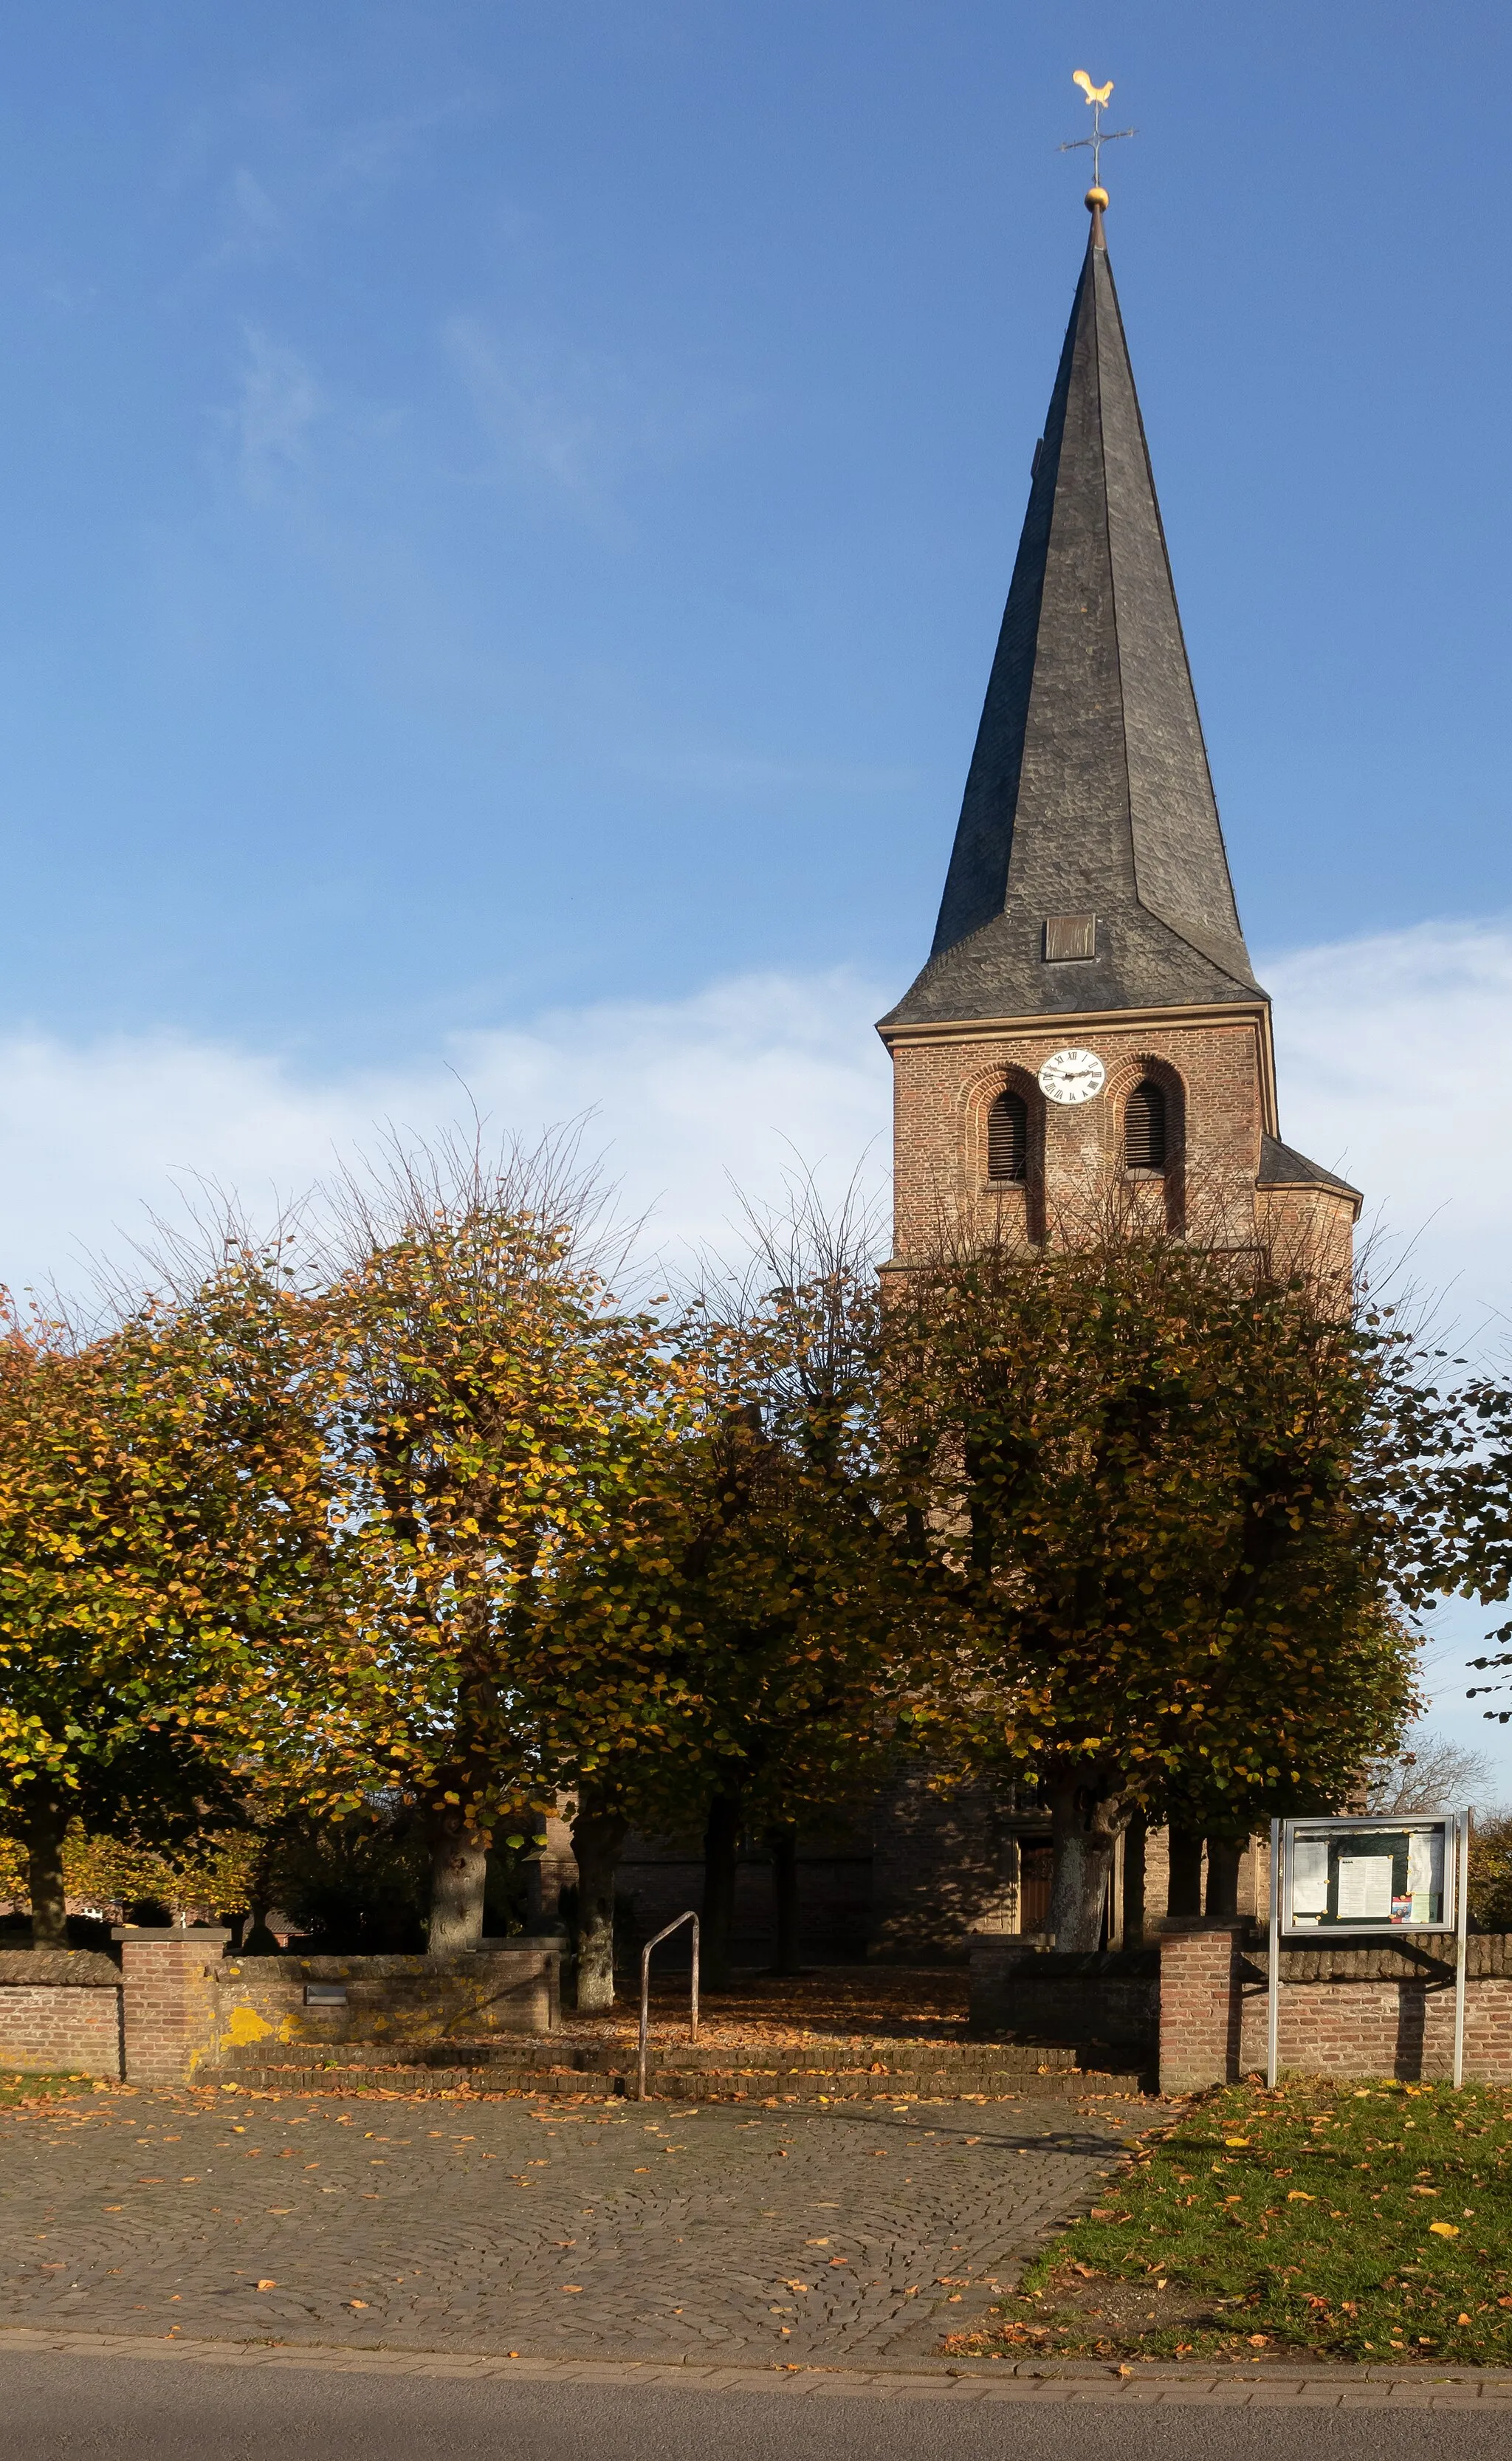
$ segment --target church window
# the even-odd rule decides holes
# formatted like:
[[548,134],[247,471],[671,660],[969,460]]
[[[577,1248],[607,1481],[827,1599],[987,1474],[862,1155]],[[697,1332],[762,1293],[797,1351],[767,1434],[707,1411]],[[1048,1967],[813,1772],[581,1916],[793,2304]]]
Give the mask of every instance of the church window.
[[1167,1160],[1167,1110],[1165,1091],[1156,1082],[1146,1080],[1138,1084],[1128,1099],[1124,1118],[1124,1166],[1131,1171],[1164,1171]]
[[1007,1089],[994,1100],[988,1117],[988,1168],[990,1180],[1024,1183],[1028,1174],[1028,1109],[1023,1096]]

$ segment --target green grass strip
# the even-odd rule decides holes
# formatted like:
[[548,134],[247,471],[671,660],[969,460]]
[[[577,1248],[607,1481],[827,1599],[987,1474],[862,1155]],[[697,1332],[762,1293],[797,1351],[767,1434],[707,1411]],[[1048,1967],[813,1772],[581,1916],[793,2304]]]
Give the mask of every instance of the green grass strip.
[[0,2108],[11,2107],[22,2102],[42,2098],[93,2092],[95,2079],[82,2073],[40,2072],[21,2072],[0,2069]]
[[1182,2117],[1136,2138],[1127,2166],[1109,2172],[1100,2203],[1030,2267],[1016,2294],[999,2302],[984,2329],[951,2338],[948,2351],[1161,2358],[1223,2354],[1241,2361],[1304,2351],[1347,2360],[1512,2365],[1512,2088],[1352,2085],[1309,2079],[1285,2081],[1274,2094],[1253,2085],[1227,2088],[1192,2103]]

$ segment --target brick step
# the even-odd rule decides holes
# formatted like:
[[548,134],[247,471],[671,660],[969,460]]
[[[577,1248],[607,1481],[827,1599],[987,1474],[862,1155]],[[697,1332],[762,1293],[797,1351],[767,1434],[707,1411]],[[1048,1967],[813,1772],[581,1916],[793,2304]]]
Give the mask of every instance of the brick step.
[[912,2100],[955,2100],[985,2101],[1029,2097],[1066,2099],[1092,2093],[1118,2096],[1136,2096],[1144,2088],[1135,2072],[1081,2070],[1067,2066],[1053,2068],[999,2070],[972,2079],[904,2072],[883,2076],[818,2071],[791,2071],[776,2076],[752,2069],[724,2071],[648,2068],[648,2096],[654,2099],[718,2102],[728,2101],[836,2104],[845,2102]]
[[[854,2044],[814,2043],[800,2045],[653,2043],[650,2057],[683,2070],[721,2072],[736,2066],[771,2073],[898,2074],[963,2077],[1011,2070],[1031,2073],[1049,2068],[1075,2068],[1079,2053],[1072,2045],[996,2043],[947,2044],[884,2042]],[[577,2064],[592,2069],[623,2070],[635,2065],[635,2051],[627,2045],[581,2045]]]
[[[1132,2070],[1079,2069],[1070,2064],[983,2067],[968,2076],[920,2068],[896,2068],[884,2072],[820,2066],[774,2068],[736,2056],[721,2067],[675,2063],[648,2066],[649,2099],[771,2104],[1036,2097],[1071,2098],[1086,2094],[1131,2096],[1143,2090],[1141,2078]],[[410,2095],[471,2090],[561,2098],[613,2098],[635,2091],[633,2064],[612,2066],[532,2065],[521,2059],[396,2061],[378,2046],[311,2047],[304,2057],[238,2064],[202,2074],[205,2081],[238,2085],[248,2090],[349,2091],[378,2088]]]
[[[675,2056],[648,2059],[648,2074],[675,2075],[685,2079],[691,2091],[701,2078],[723,2090],[734,2086],[752,2091],[889,2096],[901,2091],[961,2096],[982,2091],[1015,2091],[1051,2076],[1077,2077],[1084,2072],[1073,2062],[987,2065],[968,2070],[901,2065],[885,2069],[866,2069],[814,2064],[775,2066],[764,2060],[733,2056],[720,2065],[692,2065]],[[610,2073],[634,2075],[636,2064],[631,2060]]]
[[403,2065],[372,2063],[272,2065],[198,2071],[195,2083],[233,2086],[248,2092],[328,2092],[338,2095],[380,2090],[414,2098],[471,2091],[503,2091],[544,2098],[613,2099],[618,2090],[617,2081],[569,2070],[534,2070],[510,2066],[499,2074],[478,2066]]
[[226,2051],[219,2064],[218,2073],[230,2076],[271,2064],[336,2067],[401,2066],[417,2069],[430,2067],[463,2070],[491,2067],[534,2071],[550,2068],[578,2069],[573,2045],[530,2037],[522,2042],[470,2041],[419,2044],[370,2041],[327,2044],[308,2041],[243,2045]]
[[[781,2079],[819,2076],[862,2079],[932,2081],[931,2089],[972,2090],[985,2078],[1029,2076],[1098,2065],[1124,2066],[1127,2056],[1101,2047],[1014,2044],[773,2046],[766,2044],[715,2045],[651,2044],[650,2061],[661,2067],[693,2074],[745,2072]],[[633,2072],[637,2060],[633,2046],[573,2043],[569,2037],[533,2037],[513,2041],[491,2038],[415,2044],[377,2040],[326,2044],[308,2041],[276,2045],[276,2064],[365,2066],[375,2065],[529,2070],[563,2069],[610,2077]],[[265,2043],[229,2051],[221,2063],[228,2074],[267,2064],[272,2046]]]

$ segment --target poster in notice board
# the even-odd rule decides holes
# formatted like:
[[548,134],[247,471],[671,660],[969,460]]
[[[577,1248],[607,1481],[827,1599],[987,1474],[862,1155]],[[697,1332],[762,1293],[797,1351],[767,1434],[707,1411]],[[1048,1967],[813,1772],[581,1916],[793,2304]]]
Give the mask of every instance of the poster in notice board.
[[1455,1920],[1456,1815],[1299,1819],[1285,1823],[1286,1883],[1282,1929],[1289,1935],[1347,1931],[1381,1934],[1405,1931],[1453,1929]]

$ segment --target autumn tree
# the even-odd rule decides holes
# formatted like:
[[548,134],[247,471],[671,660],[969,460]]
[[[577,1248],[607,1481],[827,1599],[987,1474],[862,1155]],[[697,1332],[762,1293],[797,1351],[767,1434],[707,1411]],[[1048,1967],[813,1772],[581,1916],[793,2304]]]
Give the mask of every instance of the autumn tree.
[[1366,1808],[1373,1813],[1421,1814],[1485,1801],[1494,1775],[1489,1758],[1443,1734],[1416,1735],[1409,1729],[1395,1750],[1366,1771]]
[[[580,1958],[586,1898],[602,1939],[612,1926],[613,1867],[627,1830],[705,1832],[702,1961],[711,1983],[727,1979],[737,1849],[746,1830],[765,1835],[774,1850],[779,1964],[796,1962],[795,1824],[799,1814],[857,1800],[890,1753],[930,1623],[904,1530],[887,1516],[879,1459],[878,1293],[864,1211],[854,1195],[828,1214],[811,1182],[799,1177],[777,1210],[749,1214],[750,1251],[742,1271],[706,1275],[671,1329],[684,1374],[682,1427],[633,1552],[587,1551],[578,1568],[594,1602],[665,1634],[673,1709],[606,1757],[579,1799],[594,1818],[585,1865],[582,1810],[574,1835],[580,1869]],[[568,1619],[579,1611],[570,1587],[562,1607]]]
[[782,1209],[749,1216],[753,1253],[742,1282],[696,1311],[705,1399],[700,1441],[685,1457],[695,1522],[682,1567],[687,1613],[708,1637],[698,1740],[706,1791],[704,1925],[711,1974],[718,1980],[728,1970],[738,1842],[748,1827],[765,1835],[775,1856],[778,1967],[797,1964],[795,1824],[799,1813],[852,1801],[881,1775],[930,1625],[904,1532],[886,1514],[881,1459],[879,1296],[867,1220],[854,1191],[831,1212],[807,1178],[796,1181]]
[[63,1843],[71,1821],[181,1841],[226,1814],[237,1781],[201,1714],[205,1700],[233,1680],[248,1646],[312,1595],[323,1541],[320,1450],[289,1407],[281,1294],[266,1259],[236,1255],[185,1295],[130,1306],[106,1329],[84,1333],[61,1318],[20,1315],[7,1303],[0,1320],[0,1821],[27,1845],[34,1939],[48,1946],[64,1941]]
[[982,1759],[1037,1773],[1050,1802],[1055,1851],[1050,1927],[1067,1950],[1097,1947],[1115,1838],[1136,1808],[1216,1834],[1241,1833],[1266,1812],[1336,1802],[1365,1764],[1392,1745],[1411,1706],[1410,1642],[1392,1611],[1394,1597],[1420,1591],[1411,1472],[1421,1423],[1432,1409],[1390,1320],[1251,1250],[1170,1235],[1114,1207],[1069,1249],[989,1249],[902,1276],[889,1310],[887,1388],[897,1509],[920,1533],[971,1620],[972,1664],[950,1711]]
[[[1503,1605],[1512,1594],[1512,1385],[1502,1377],[1480,1372],[1461,1379],[1457,1444],[1443,1446],[1435,1467],[1433,1489],[1437,1571],[1443,1586],[1490,1606]],[[1494,1680],[1469,1688],[1466,1696],[1501,1701],[1480,1713],[1490,1722],[1506,1724],[1512,1718],[1505,1697],[1512,1685],[1512,1621],[1502,1621],[1489,1634],[1490,1649],[1469,1664]]]
[[217,1714],[274,1771],[296,1776],[309,1807],[330,1818],[354,1812],[383,1788],[413,1796],[426,1823],[431,1862],[431,1952],[475,1947],[481,1937],[487,1849],[496,1831],[515,1845],[564,1786],[589,1786],[601,1762],[667,1716],[675,1639],[643,1612],[585,1604],[584,1560],[627,1561],[657,1528],[652,1503],[666,1478],[684,1413],[682,1374],[653,1316],[616,1303],[592,1241],[593,1191],[560,1141],[496,1160],[462,1145],[394,1153],[378,1173],[343,1183],[332,1244],[304,1284],[305,1361],[301,1391],[320,1423],[332,1504],[335,1610],[268,1647],[252,1681]]
[[799,1814],[855,1802],[876,1782],[894,1744],[920,1660],[931,1644],[930,1602],[905,1531],[887,1512],[880,1460],[879,1304],[868,1221],[855,1191],[828,1211],[810,1179],[799,1175],[778,1209],[748,1212],[749,1260],[738,1273],[706,1276],[676,1328],[691,1412],[675,1452],[675,1479],[662,1493],[663,1542],[634,1568],[649,1589],[643,1612],[682,1638],[683,1687],[674,1733],[656,1756],[618,1762],[626,1813],[642,1829],[704,1828],[703,1962],[716,1986],[728,1976],[738,1842],[749,1830],[765,1836],[774,1853],[779,1966],[797,1962],[796,1824]]

